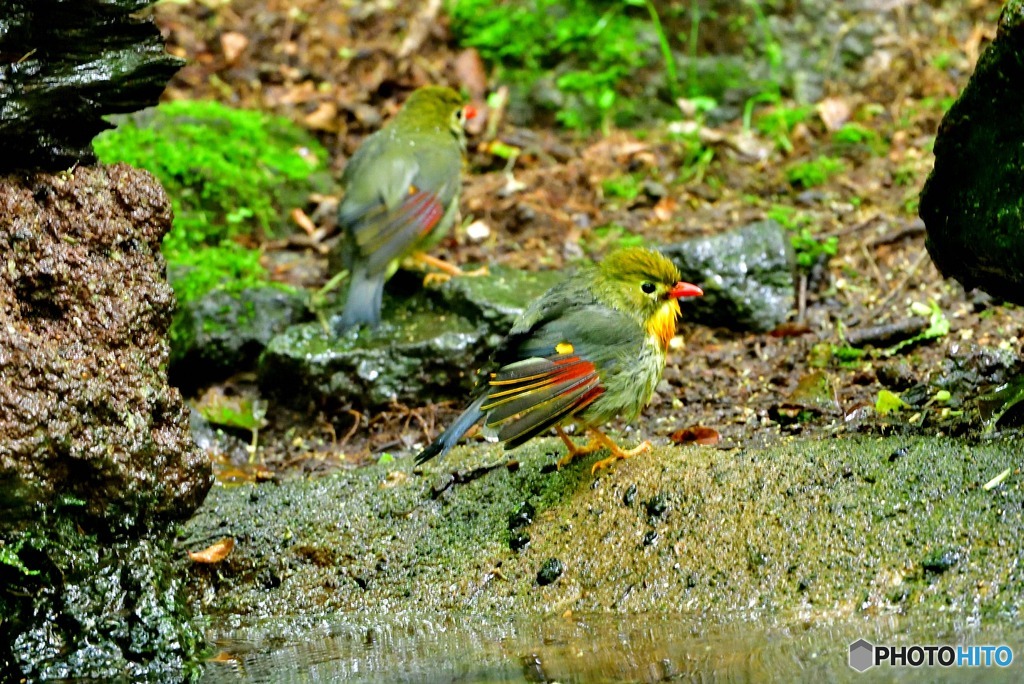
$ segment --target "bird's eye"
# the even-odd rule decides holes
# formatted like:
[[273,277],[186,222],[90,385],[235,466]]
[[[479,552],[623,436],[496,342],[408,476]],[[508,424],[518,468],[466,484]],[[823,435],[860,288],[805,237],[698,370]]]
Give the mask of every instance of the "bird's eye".
[[641,284],[641,289],[644,293],[649,294],[654,293],[656,288],[654,284],[646,281]]

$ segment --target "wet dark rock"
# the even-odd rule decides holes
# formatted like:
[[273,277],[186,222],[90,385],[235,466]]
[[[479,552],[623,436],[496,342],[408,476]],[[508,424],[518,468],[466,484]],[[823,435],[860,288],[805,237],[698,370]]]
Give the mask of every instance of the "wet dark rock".
[[1011,350],[988,346],[982,346],[972,342],[951,344],[949,356],[944,359],[937,377],[932,381],[935,386],[962,394],[978,388],[1005,383],[1024,372],[1024,359]]
[[182,303],[172,322],[171,377],[176,387],[191,388],[210,383],[238,372],[253,369],[259,356],[271,339],[289,326],[310,318],[305,294],[294,290],[269,284],[236,292],[214,290],[194,300]]
[[63,514],[44,529],[37,529],[24,539],[19,556],[34,575],[0,563],[0,650],[0,678],[4,681],[96,680],[101,681],[183,681],[196,666],[189,663],[204,642],[200,625],[180,617],[185,599],[184,585],[174,574],[170,558],[175,553],[169,543],[153,539],[102,539],[80,534],[72,517]]
[[477,386],[476,370],[483,365],[525,308],[565,275],[556,271],[529,272],[496,266],[488,276],[455,278],[436,289],[427,289],[401,299],[397,293],[408,290],[411,275],[400,273],[387,284],[382,324],[376,329],[363,328],[350,330],[338,338],[318,323],[293,325],[270,341],[258,364],[261,385],[266,393],[285,403],[303,408],[311,401],[329,404],[352,404],[365,408],[384,407],[394,402],[421,405],[425,396],[435,401],[448,397],[461,400]]
[[898,391],[904,390],[910,387],[916,383],[918,379],[917,374],[909,362],[905,358],[887,362],[878,368],[876,373],[878,381],[885,387]]
[[531,540],[529,533],[522,531],[515,531],[510,535],[509,542],[509,548],[513,551],[519,552],[527,546]]
[[683,306],[683,317],[689,321],[741,330],[766,331],[773,329],[785,320],[793,307],[794,297],[792,248],[785,230],[775,221],[768,220],[750,224],[742,228],[714,236],[693,239],[665,247],[661,249],[679,268],[684,280],[698,285],[704,289],[704,296],[686,301]]
[[271,340],[259,361],[258,370],[261,388],[268,396],[301,409],[311,401],[335,406],[350,403],[366,408],[383,407],[397,402],[420,405],[424,398],[463,397],[475,386],[475,370],[491,351],[480,327],[456,315],[435,313],[420,299],[401,309],[386,311],[383,323],[377,329],[361,328],[351,330],[339,337],[316,322],[293,326]]
[[10,0],[0,8],[0,121],[0,172],[21,168],[59,169],[95,161],[90,141],[98,133],[112,126],[101,118],[109,114],[130,112],[155,104],[167,81],[185,62],[167,54],[159,31],[150,19],[141,19],[135,14],[152,0]]
[[623,505],[627,507],[632,506],[635,501],[637,493],[637,487],[635,483],[631,483],[629,486],[623,496]]
[[1024,170],[1019,151],[1024,142],[1024,119],[1006,114],[1024,109],[1024,91],[1019,87],[1024,78],[1024,0],[1010,0],[1003,9],[995,41],[985,49],[966,88],[943,118],[934,144],[935,164],[922,192],[919,212],[927,227],[927,250],[942,274],[960,281],[967,289],[976,288],[1017,303],[1024,303],[1024,195],[1019,191],[1024,182]]
[[534,506],[528,502],[524,502],[509,518],[508,529],[513,531],[519,528],[527,526],[531,524],[536,513]]
[[183,607],[180,585],[170,570],[166,523],[188,517],[202,502],[211,484],[211,465],[190,438],[188,414],[177,390],[168,386],[166,334],[174,304],[158,245],[170,226],[170,206],[160,186],[146,173],[120,164],[112,167],[82,167],[55,175],[31,173],[0,178],[0,252],[7,257],[0,278],[0,514],[0,680],[82,678],[185,678],[202,636]]
[[563,562],[555,558],[551,558],[543,563],[537,574],[537,583],[541,586],[546,586],[551,584],[558,580],[564,572],[565,567]]
[[899,447],[892,452],[888,457],[888,462],[892,463],[902,458],[904,458],[910,454],[910,450],[906,447]]
[[650,499],[644,502],[645,509],[649,517],[653,518],[657,518],[663,515],[668,509],[668,502],[666,497],[661,494],[657,494]]
[[154,519],[185,518],[200,504],[211,483],[210,464],[189,438],[188,414],[177,390],[166,385],[167,344],[164,338],[173,308],[173,292],[163,277],[164,264],[157,248],[170,223],[170,207],[161,188],[149,174],[119,165],[100,168],[77,168],[71,173],[10,176],[0,180],[0,253],[7,255],[6,267],[0,270],[0,417],[0,482],[18,485],[5,487],[7,502],[0,527],[14,522],[12,509],[69,496],[85,501],[82,514],[110,523],[145,527]]

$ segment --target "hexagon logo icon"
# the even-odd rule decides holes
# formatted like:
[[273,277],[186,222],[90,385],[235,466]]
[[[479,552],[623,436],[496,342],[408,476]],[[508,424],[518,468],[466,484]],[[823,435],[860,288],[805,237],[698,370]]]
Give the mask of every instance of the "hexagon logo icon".
[[863,639],[859,639],[849,645],[849,666],[853,669],[859,672],[863,672],[874,666],[873,652],[874,648],[872,644]]

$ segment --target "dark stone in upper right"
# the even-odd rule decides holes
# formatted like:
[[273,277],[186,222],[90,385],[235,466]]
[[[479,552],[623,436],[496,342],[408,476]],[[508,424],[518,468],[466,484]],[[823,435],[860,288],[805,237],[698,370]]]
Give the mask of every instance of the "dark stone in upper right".
[[926,247],[942,274],[960,281],[966,289],[980,288],[988,293],[1020,304],[1024,302],[1024,115],[1024,0],[1010,0],[1002,11],[996,40],[984,51],[966,88],[943,118],[934,145],[935,165],[921,194],[920,213],[928,232]]

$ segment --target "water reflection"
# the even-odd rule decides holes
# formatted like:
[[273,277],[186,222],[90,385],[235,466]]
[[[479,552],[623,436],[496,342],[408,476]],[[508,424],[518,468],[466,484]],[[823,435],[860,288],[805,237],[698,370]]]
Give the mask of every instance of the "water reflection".
[[[218,661],[209,664],[202,682],[562,682],[638,682],[697,681],[751,682],[774,681],[850,682],[1023,681],[1024,645],[1021,628],[951,626],[947,629],[915,625],[896,617],[829,624],[755,626],[754,621],[715,624],[690,616],[599,616],[502,621],[472,617],[426,619],[407,617],[369,619],[350,615],[318,620],[294,619],[238,625],[217,630]],[[1010,644],[1017,660],[1010,668],[874,668],[861,675],[847,667],[848,644],[862,637],[874,643]]]

